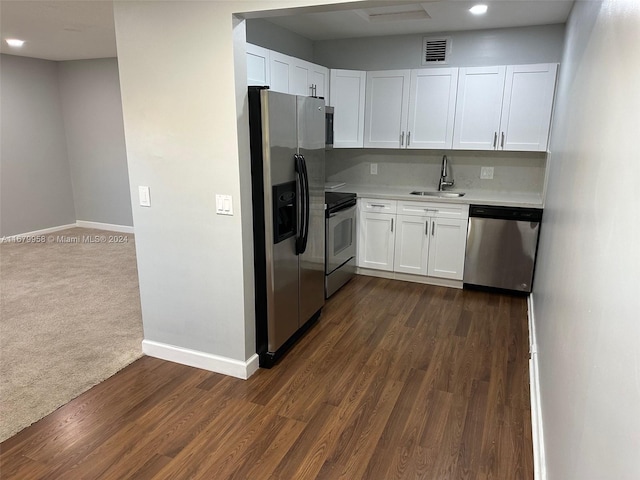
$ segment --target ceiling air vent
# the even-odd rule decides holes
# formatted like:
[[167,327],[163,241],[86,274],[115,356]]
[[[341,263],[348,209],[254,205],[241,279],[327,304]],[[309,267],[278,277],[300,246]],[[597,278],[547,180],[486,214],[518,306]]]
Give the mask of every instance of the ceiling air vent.
[[423,37],[422,61],[422,65],[447,64],[447,57],[450,52],[451,46],[451,38],[433,38]]

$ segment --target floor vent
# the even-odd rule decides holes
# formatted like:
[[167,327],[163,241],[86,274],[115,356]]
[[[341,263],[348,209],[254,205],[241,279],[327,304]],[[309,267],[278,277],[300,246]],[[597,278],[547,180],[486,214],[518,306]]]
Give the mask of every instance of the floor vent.
[[448,55],[451,49],[451,38],[435,38],[423,37],[422,61],[422,65],[446,64]]

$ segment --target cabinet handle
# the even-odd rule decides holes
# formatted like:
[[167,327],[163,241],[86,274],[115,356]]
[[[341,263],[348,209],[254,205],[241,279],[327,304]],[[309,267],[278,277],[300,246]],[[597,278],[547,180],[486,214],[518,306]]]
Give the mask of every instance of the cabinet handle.
[[501,148],[504,149],[505,132],[501,132]]
[[394,224],[394,220],[392,217],[391,222],[391,232],[393,232]]
[[494,132],[493,147],[494,148],[496,148],[497,140],[497,132]]
[[411,146],[410,145],[410,139],[411,133],[410,130],[407,134],[407,147]]
[[425,235],[427,235],[428,237],[429,231],[429,222],[428,219],[425,223]]
[[384,208],[385,206],[386,205],[378,204],[371,204],[370,207],[375,207]]
[[432,229],[431,233],[433,237],[434,236],[435,226],[435,221],[433,221],[432,224]]
[[403,130],[400,137],[400,146],[404,146],[404,136],[405,134]]

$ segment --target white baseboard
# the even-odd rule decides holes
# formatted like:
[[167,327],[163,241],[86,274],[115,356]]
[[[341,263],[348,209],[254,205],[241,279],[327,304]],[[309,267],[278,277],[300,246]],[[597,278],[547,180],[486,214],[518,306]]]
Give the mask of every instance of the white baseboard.
[[75,223],[46,228],[34,231],[17,234],[3,237],[4,242],[5,241],[17,238],[30,237],[48,234],[76,227],[89,228],[124,233],[134,233],[134,227],[130,226],[111,224],[78,220]]
[[57,226],[43,229],[34,231],[17,234],[5,237],[3,237],[5,240],[10,239],[28,237],[37,236],[46,234],[60,231],[76,227],[76,223],[70,224]]
[[544,443],[542,415],[541,409],[537,343],[533,293],[528,298],[528,311],[530,354],[529,366],[530,380],[530,392],[533,448],[534,466],[534,480],[546,480],[546,465]]
[[431,277],[388,271],[357,267],[356,270],[356,274],[396,280],[439,286],[462,289],[463,287],[463,282],[458,280],[454,280],[435,277]]
[[77,227],[88,228],[125,233],[134,233],[134,226],[129,226],[96,222],[77,220],[76,225]]
[[247,379],[257,371],[259,367],[259,359],[256,353],[245,362],[225,357],[166,344],[149,340],[142,340],[142,352],[149,356],[218,373],[243,379]]

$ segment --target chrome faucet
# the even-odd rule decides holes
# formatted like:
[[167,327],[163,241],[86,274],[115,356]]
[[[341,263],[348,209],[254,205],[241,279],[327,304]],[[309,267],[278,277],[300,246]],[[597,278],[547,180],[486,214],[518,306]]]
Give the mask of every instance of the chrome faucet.
[[445,187],[452,187],[454,184],[454,180],[446,181],[446,177],[448,176],[448,160],[446,155],[444,155],[442,161],[442,165],[441,174],[439,182],[438,191],[443,191]]

